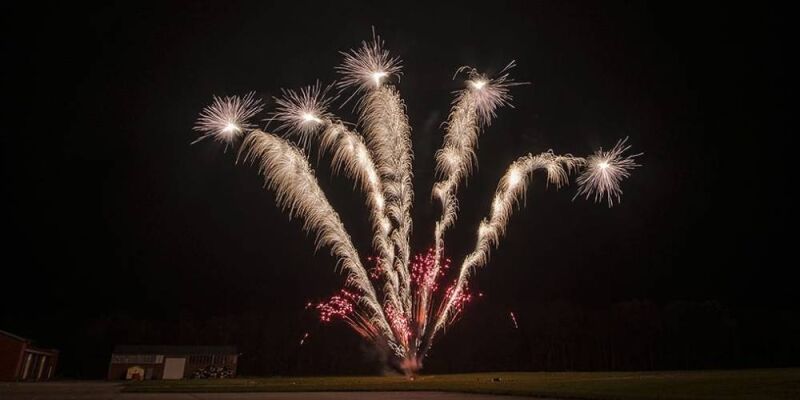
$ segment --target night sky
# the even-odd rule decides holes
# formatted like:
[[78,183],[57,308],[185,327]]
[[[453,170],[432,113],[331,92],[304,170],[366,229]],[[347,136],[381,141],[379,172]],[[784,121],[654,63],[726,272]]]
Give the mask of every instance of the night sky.
[[[253,167],[235,164],[235,151],[211,140],[189,145],[198,135],[191,129],[200,110],[216,95],[243,94],[254,89],[270,110],[280,89],[336,80],[335,68],[343,52],[370,38],[373,25],[393,54],[403,58],[403,75],[397,85],[408,107],[415,153],[414,249],[419,253],[431,245],[437,208],[430,200],[434,151],[439,148],[452,94],[463,82],[450,80],[457,66],[470,65],[491,73],[515,58],[514,78],[532,84],[513,88],[514,108],[504,108],[480,139],[479,168],[460,192],[461,216],[447,238],[447,251],[457,265],[472,245],[478,221],[488,212],[497,179],[516,156],[549,150],[584,155],[628,135],[643,164],[624,185],[623,203],[613,208],[583,200],[571,201],[576,187],[546,190],[540,179],[532,185],[525,208],[513,215],[506,238],[474,282],[484,296],[431,352],[432,364],[446,365],[449,350],[463,344],[492,342],[491,335],[472,328],[499,321],[512,309],[524,320],[537,305],[564,302],[588,308],[640,299],[661,306],[680,301],[715,301],[730,310],[781,310],[797,322],[796,280],[791,278],[794,252],[793,146],[794,124],[790,119],[789,25],[785,11],[705,5],[701,8],[639,3],[579,4],[487,2],[483,6],[390,3],[350,5],[338,2],[313,6],[293,3],[174,2],[170,4],[112,3],[96,9],[74,4],[34,8],[2,5],[2,75],[4,97],[2,139],[2,273],[0,277],[0,328],[63,350],[62,375],[101,376],[112,344],[177,340],[169,330],[144,339],[130,331],[112,336],[96,331],[106,321],[131,320],[152,323],[259,315],[292,346],[304,331],[313,330],[321,359],[333,351],[324,347],[336,338],[360,352],[357,338],[340,327],[320,327],[303,308],[306,302],[332,295],[344,283],[326,249],[314,254],[312,240],[278,208]],[[345,177],[332,177],[325,158],[316,168],[321,184],[365,257],[370,236],[361,196]],[[350,105],[335,112],[355,121]]]

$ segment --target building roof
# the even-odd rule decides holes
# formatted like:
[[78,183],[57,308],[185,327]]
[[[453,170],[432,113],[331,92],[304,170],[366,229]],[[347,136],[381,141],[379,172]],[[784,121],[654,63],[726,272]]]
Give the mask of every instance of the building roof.
[[114,349],[113,354],[147,354],[170,355],[182,355],[205,354],[223,354],[228,355],[233,354],[237,354],[237,350],[235,346],[172,346],[150,345],[117,345]]
[[0,334],[11,338],[19,341],[26,342],[31,342],[31,340],[26,338],[21,337],[17,335],[1,330],[0,329]]
[[8,337],[14,340],[21,341],[19,342],[27,343],[26,347],[26,351],[43,353],[54,354],[59,354],[58,350],[46,348],[42,348],[37,346],[33,346],[34,342],[30,339],[19,336],[6,331],[0,330],[0,335]]

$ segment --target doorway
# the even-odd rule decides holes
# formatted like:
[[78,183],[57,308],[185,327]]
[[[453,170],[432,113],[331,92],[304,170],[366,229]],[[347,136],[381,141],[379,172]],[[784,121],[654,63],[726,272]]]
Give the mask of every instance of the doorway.
[[184,377],[184,373],[186,358],[170,358],[165,358],[164,366],[163,379],[181,379]]

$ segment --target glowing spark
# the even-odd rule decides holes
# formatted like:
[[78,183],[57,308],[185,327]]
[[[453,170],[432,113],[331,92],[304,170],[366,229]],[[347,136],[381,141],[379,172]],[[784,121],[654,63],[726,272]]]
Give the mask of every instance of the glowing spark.
[[509,188],[513,188],[521,182],[522,178],[522,176],[519,171],[515,168],[511,168],[509,172],[508,178],[508,182]]
[[302,116],[303,121],[306,122],[311,122],[320,123],[323,121],[311,113],[304,113]]
[[469,81],[469,82],[473,88],[477,90],[481,90],[487,83],[487,81],[482,79],[477,79],[479,80]]
[[515,329],[519,329],[519,327],[517,321],[517,320],[513,311],[512,310],[509,314],[515,328]]
[[400,309],[399,311],[394,305],[390,304],[386,306],[386,315],[394,331],[396,337],[401,340],[402,344],[406,346],[411,335],[411,331],[408,320]]
[[456,154],[450,153],[451,154],[447,154],[446,160],[447,160],[449,164],[453,167],[458,167],[459,160],[460,161],[461,161],[460,157]]
[[223,128],[223,132],[228,133],[236,132],[240,132],[241,130],[238,125],[237,125],[234,123],[228,123],[224,129]]
[[482,238],[486,236],[492,231],[491,227],[486,224],[482,223],[479,227],[478,234],[480,238]]
[[413,259],[411,265],[411,279],[417,288],[424,289],[431,292],[436,292],[439,287],[439,280],[450,267],[450,259],[445,259],[437,260],[435,249],[430,249],[423,255],[416,255]]
[[376,86],[379,86],[382,78],[386,77],[388,75],[386,72],[382,71],[380,71],[372,73],[372,77],[375,82]]

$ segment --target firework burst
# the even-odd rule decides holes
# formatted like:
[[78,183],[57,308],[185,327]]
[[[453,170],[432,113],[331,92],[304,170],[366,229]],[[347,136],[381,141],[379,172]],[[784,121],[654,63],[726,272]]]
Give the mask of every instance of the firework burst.
[[527,82],[516,82],[510,76],[509,71],[516,66],[516,62],[512,60],[496,76],[492,77],[485,73],[481,73],[475,68],[468,66],[463,66],[458,69],[454,75],[454,79],[462,73],[468,75],[465,84],[468,90],[456,91],[457,96],[453,103],[456,105],[460,103],[472,103],[476,110],[476,115],[479,120],[479,125],[490,125],[492,119],[496,117],[496,109],[503,106],[514,106],[510,103],[513,98],[510,93],[510,87],[527,84]]
[[596,202],[602,201],[604,196],[608,203],[609,207],[613,207],[615,199],[619,204],[623,192],[620,186],[621,181],[630,176],[630,170],[640,166],[635,159],[643,153],[624,156],[624,153],[629,150],[631,146],[626,144],[627,138],[618,141],[614,147],[609,151],[598,150],[586,160],[587,166],[585,170],[577,179],[579,189],[575,197],[585,195],[586,199],[593,196]]
[[197,121],[194,130],[202,133],[196,142],[208,137],[229,145],[256,126],[248,121],[263,110],[262,100],[253,98],[256,93],[252,92],[242,97],[235,96],[221,97],[214,96],[212,104],[204,108]]
[[327,110],[335,98],[328,96],[331,86],[322,87],[318,81],[315,85],[308,86],[296,91],[292,90],[282,89],[283,97],[275,98],[276,108],[270,121],[276,121],[280,124],[278,129],[287,131],[300,136],[300,145],[307,146],[313,134],[317,133],[323,124],[330,121],[334,116]]
[[[476,167],[479,135],[494,119],[499,108],[511,105],[510,87],[521,84],[509,76],[513,61],[493,77],[466,66],[458,69],[455,76],[466,75],[463,89],[457,91],[446,123],[442,147],[435,155],[437,180],[431,193],[442,209],[434,227],[434,244],[426,253],[411,257],[411,209],[413,201],[411,131],[403,100],[391,80],[401,74],[400,60],[385,50],[383,42],[373,33],[374,40],[344,54],[344,62],[336,69],[343,77],[336,87],[353,93],[344,103],[358,95],[358,125],[346,123],[329,111],[337,96],[328,95],[332,87],[318,83],[298,90],[283,90],[270,117],[285,138],[255,128],[250,121],[263,107],[252,93],[242,97],[213,97],[213,103],[202,111],[195,127],[202,139],[209,136],[228,144],[244,136],[238,158],[255,164],[265,179],[265,186],[275,193],[277,205],[303,222],[303,230],[314,234],[317,249],[328,248],[336,258],[338,268],[346,274],[345,288],[324,301],[306,305],[318,312],[321,322],[343,321],[364,338],[389,349],[396,357],[395,367],[411,374],[418,369],[439,332],[456,322],[475,296],[469,290],[471,275],[488,263],[491,250],[499,245],[515,209],[524,203],[528,186],[532,183],[535,171],[543,171],[547,186],[565,187],[573,174],[579,173],[577,196],[607,201],[610,207],[621,200],[620,184],[636,166],[636,155],[624,155],[630,148],[623,139],[609,151],[599,150],[586,158],[547,152],[522,156],[510,165],[498,183],[488,213],[478,226],[475,245],[449,279],[450,259],[444,256],[444,233],[455,224],[458,210],[457,191]],[[374,265],[366,269],[339,216],[325,196],[303,150],[316,144],[321,156],[328,153],[333,172],[345,174],[363,192],[373,233],[372,249],[377,255],[365,258]],[[509,313],[516,328],[516,315]],[[300,146],[288,141],[296,137]],[[306,332],[299,344],[309,337]]]
[[391,56],[388,50],[384,50],[384,42],[373,32],[373,38],[371,42],[363,41],[360,48],[341,53],[344,57],[344,62],[335,69],[343,76],[337,86],[341,89],[354,88],[353,96],[380,86],[393,77],[399,77],[402,67],[402,61],[397,57]]

